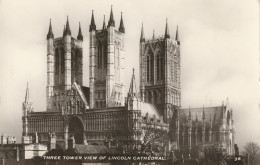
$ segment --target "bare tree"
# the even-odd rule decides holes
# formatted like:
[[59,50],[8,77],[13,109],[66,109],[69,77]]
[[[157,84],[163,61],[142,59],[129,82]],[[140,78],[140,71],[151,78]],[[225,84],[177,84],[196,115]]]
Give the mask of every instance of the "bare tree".
[[246,155],[248,159],[249,165],[255,165],[257,160],[258,158],[259,160],[260,149],[259,145],[257,143],[253,142],[251,142],[247,143],[244,147],[244,152]]
[[142,152],[154,152],[161,153],[165,152],[164,149],[166,142],[168,138],[167,136],[168,136],[167,130],[160,128],[162,127],[155,124],[154,126],[152,123],[147,123],[145,127],[142,128]]

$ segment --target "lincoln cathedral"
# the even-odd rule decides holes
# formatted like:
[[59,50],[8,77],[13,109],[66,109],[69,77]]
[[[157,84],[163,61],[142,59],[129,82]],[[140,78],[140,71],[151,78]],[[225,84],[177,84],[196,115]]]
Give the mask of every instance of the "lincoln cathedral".
[[[224,149],[229,154],[233,154],[233,147],[235,139],[233,116],[228,100],[217,107],[181,108],[181,83],[180,79],[181,71],[181,44],[178,28],[173,36],[166,20],[165,33],[159,37],[154,35],[150,38],[145,37],[145,26],[142,25],[140,35],[139,46],[139,82],[140,86],[136,86],[136,73],[132,69],[130,86],[125,86],[124,79],[126,75],[125,62],[129,57],[125,56],[125,35],[126,31],[122,14],[117,28],[115,21],[112,8],[108,22],[104,18],[102,27],[96,27],[94,13],[92,13],[88,36],[89,40],[89,51],[83,51],[83,36],[80,23],[77,37],[72,37],[68,18],[61,37],[57,37],[53,34],[51,20],[47,37],[47,80],[46,95],[47,105],[44,111],[34,111],[29,94],[29,88],[27,84],[25,100],[23,104],[23,127],[22,140],[24,144],[36,143],[47,144],[49,151],[53,148],[67,149],[72,138],[75,144],[105,146],[108,142],[113,146],[122,146],[128,149],[133,148],[138,149],[146,140],[148,130],[165,133],[167,137],[161,143],[167,153],[174,150],[190,151],[194,149],[202,150],[212,146]],[[83,58],[89,57],[89,87],[83,86],[83,78],[87,78],[83,73],[83,68],[88,67],[83,65]]]

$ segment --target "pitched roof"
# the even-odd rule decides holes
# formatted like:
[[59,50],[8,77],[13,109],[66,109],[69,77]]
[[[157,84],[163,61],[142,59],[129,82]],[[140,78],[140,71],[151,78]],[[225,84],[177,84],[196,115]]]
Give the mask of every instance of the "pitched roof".
[[[192,120],[195,120],[197,115],[199,121],[201,121],[203,116],[203,108],[204,110],[205,116],[205,120],[206,122],[210,122],[210,115],[213,122],[217,122],[221,120],[222,116],[222,112],[223,108],[226,109],[226,106],[217,106],[215,107],[206,107],[194,108],[190,108],[191,116],[192,116]],[[180,112],[180,118],[182,119],[186,118],[187,120],[189,113],[189,108],[185,109],[181,109]]]
[[87,87],[78,85],[75,81],[73,84],[73,86],[76,90],[81,98],[85,105],[88,106],[89,104],[89,88]]
[[88,154],[108,154],[109,152],[108,148],[106,146],[92,145],[88,145],[76,144],[75,146],[75,150],[76,150],[78,154],[82,155],[85,154],[83,155]]
[[148,114],[148,118],[153,118],[154,116],[159,119],[162,119],[162,117],[157,109],[155,105],[148,103],[146,103],[142,102],[141,107],[141,114],[142,116],[146,116],[146,114]]

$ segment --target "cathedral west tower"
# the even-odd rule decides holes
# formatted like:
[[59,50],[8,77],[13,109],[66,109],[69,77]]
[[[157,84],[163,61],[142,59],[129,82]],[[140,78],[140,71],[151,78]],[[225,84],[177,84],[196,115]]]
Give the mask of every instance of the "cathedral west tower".
[[143,25],[142,25],[140,41],[140,89],[141,97],[142,101],[151,103],[155,105],[160,112],[163,117],[164,122],[168,122],[172,115],[173,110],[177,107],[181,107],[181,98],[180,75],[180,43],[177,28],[175,39],[171,37],[169,31],[168,24],[166,21],[165,33],[163,37],[156,37],[154,36],[150,39],[145,38],[144,34]]
[[72,37],[68,18],[65,26],[63,32],[63,37],[55,38],[52,30],[52,26],[50,21],[49,30],[47,37],[47,87],[46,91],[47,95],[47,110],[51,110],[51,97],[56,93],[63,93],[67,90],[70,90],[74,81],[79,85],[82,85],[83,79],[83,61],[82,63],[83,57],[82,46],[83,38],[80,25],[79,24],[79,29],[77,38]]

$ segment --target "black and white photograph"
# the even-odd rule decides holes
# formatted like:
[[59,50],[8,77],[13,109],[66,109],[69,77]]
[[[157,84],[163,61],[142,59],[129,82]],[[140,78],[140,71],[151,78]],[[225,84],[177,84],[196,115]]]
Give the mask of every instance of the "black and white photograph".
[[259,52],[260,20],[259,0],[244,1],[236,0],[98,0],[0,0],[0,147],[0,165],[205,165],[260,165],[260,56]]

